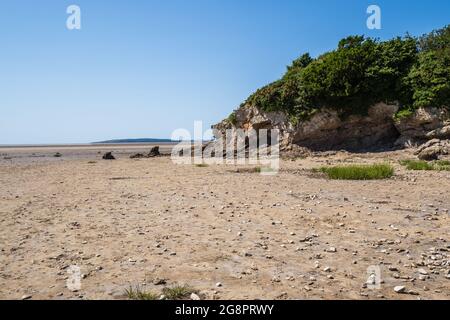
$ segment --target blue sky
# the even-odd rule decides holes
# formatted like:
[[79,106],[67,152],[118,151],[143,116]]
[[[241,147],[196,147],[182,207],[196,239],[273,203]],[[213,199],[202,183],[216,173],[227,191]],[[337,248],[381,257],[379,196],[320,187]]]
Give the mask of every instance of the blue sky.
[[[279,78],[289,63],[304,52],[309,52],[314,56],[335,47],[339,39],[352,34],[362,34],[383,39],[406,34],[419,35],[450,23],[450,0],[422,1],[390,0],[188,0],[94,0],[1,0],[0,8],[0,144],[69,143],[83,143],[114,138],[169,137],[174,129],[185,128],[192,131],[194,120],[203,120],[205,129],[224,118],[257,88]],[[382,30],[369,30],[366,26],[366,9],[371,4],[378,4],[382,11]],[[66,25],[66,7],[76,3],[81,9],[81,30],[67,30]]]

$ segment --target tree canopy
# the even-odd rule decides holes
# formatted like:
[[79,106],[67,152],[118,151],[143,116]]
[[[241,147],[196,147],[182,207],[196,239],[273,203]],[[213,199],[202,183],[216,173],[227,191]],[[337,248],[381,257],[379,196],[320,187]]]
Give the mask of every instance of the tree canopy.
[[336,109],[342,114],[365,114],[370,106],[379,102],[398,104],[402,113],[406,110],[412,111],[420,107],[443,107],[450,108],[450,25],[444,28],[418,38],[412,37],[408,35],[385,41],[359,36],[351,36],[341,40],[337,48],[314,59],[307,53],[293,61],[282,78],[258,90],[248,98],[244,104],[252,105],[267,111],[284,111],[297,120],[307,117],[323,107]]

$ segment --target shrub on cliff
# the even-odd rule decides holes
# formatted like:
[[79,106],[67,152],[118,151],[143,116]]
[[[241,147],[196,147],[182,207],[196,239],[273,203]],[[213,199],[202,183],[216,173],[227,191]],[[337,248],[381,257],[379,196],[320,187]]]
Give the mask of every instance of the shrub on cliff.
[[302,119],[309,116],[319,109],[324,107],[337,109],[341,114],[365,114],[370,106],[378,102],[397,103],[402,111],[425,106],[450,106],[450,26],[417,39],[409,36],[382,42],[361,36],[351,36],[340,41],[336,50],[324,54],[313,60],[307,53],[295,60],[282,78],[258,90],[248,98],[245,104],[253,105],[265,111],[282,111],[287,113],[294,119]]

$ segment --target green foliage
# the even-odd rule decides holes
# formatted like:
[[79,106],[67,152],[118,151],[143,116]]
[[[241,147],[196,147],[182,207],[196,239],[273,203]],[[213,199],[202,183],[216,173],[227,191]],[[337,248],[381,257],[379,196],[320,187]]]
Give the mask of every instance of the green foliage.
[[125,290],[125,293],[128,299],[133,300],[157,300],[159,297],[159,295],[151,292],[144,292],[139,286],[135,288],[131,287],[130,288]]
[[428,162],[420,160],[404,160],[399,162],[409,170],[424,170],[429,171],[433,170],[438,171],[450,171],[450,161],[446,160],[439,160],[432,162]]
[[400,164],[404,166],[409,170],[427,170],[425,171],[433,170],[433,166],[427,162],[426,161],[418,160],[402,160],[404,161],[400,161]]
[[450,57],[444,58],[435,51],[424,51],[419,54],[419,59],[418,63],[414,65],[406,80],[413,90],[413,107],[415,108],[431,106],[432,107],[436,107],[445,106],[450,107]]
[[319,171],[326,174],[330,179],[339,180],[367,180],[384,179],[392,177],[394,173],[393,167],[388,164],[376,164],[374,165],[353,165],[345,166],[323,167],[319,169]]
[[236,113],[234,112],[230,114],[227,119],[228,122],[233,125],[236,125],[237,122]]
[[205,163],[200,163],[202,164],[195,164],[196,167],[203,168],[210,166],[209,165]]
[[324,107],[337,109],[342,114],[366,114],[370,106],[378,102],[395,103],[400,106],[399,117],[406,116],[419,107],[432,106],[450,106],[450,25],[440,30],[435,31],[418,39],[408,36],[400,37],[384,42],[361,36],[351,36],[341,40],[336,50],[324,54],[313,60],[308,53],[293,61],[282,78],[258,90],[248,98],[244,104],[256,106],[267,112],[276,111],[286,112],[294,124],[301,120],[307,119],[319,109]]
[[404,108],[406,109],[399,110],[395,115],[395,119],[400,119],[407,118],[413,115],[415,111],[410,108]]
[[193,289],[188,286],[183,285],[176,285],[172,287],[168,287],[164,288],[162,292],[166,299],[171,300],[179,300],[187,298],[193,293],[196,293]]

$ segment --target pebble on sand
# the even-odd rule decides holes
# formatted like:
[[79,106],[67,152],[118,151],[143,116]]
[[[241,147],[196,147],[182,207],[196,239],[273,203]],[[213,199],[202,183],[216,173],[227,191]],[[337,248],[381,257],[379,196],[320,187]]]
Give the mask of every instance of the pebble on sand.
[[406,288],[404,287],[406,286],[396,286],[395,288],[394,286],[394,291],[397,293],[405,293]]

